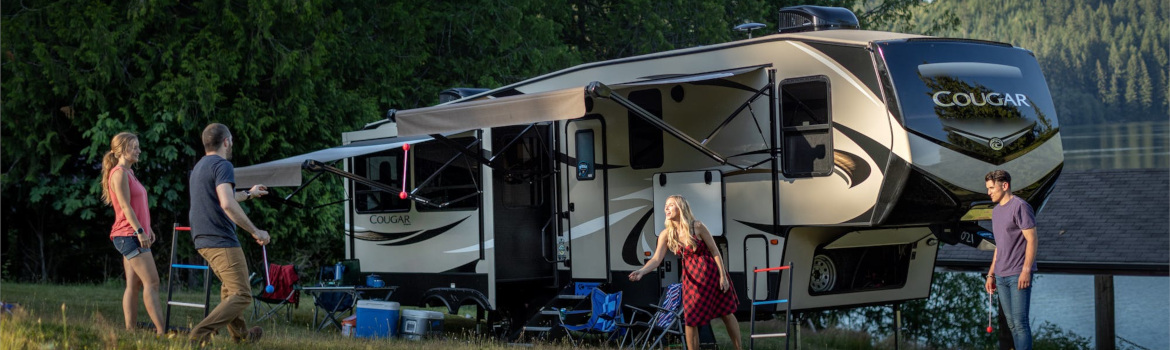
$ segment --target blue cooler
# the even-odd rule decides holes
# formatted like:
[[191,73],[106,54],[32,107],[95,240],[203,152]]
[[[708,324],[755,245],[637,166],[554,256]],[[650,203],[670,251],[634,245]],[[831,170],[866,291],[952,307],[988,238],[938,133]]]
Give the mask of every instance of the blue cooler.
[[400,311],[400,306],[398,302],[363,300],[357,301],[356,322],[356,337],[366,338],[385,337],[395,337],[399,334],[397,330]]

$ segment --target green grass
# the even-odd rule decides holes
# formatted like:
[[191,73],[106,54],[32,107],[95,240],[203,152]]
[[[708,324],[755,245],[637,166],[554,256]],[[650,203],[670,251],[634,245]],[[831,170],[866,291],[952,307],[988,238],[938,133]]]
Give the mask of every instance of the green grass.
[[[184,332],[156,338],[152,327],[129,331],[125,329],[121,307],[122,283],[117,281],[98,285],[55,285],[6,282],[0,285],[0,297],[4,302],[20,304],[13,314],[0,316],[0,349],[193,349]],[[263,339],[257,344],[231,344],[225,329],[213,339],[212,349],[285,349],[294,350],[317,349],[516,349],[508,344],[474,335],[476,320],[457,315],[447,315],[444,326],[446,339],[417,341],[397,339],[363,339],[343,337],[333,328],[318,333],[312,328],[313,310],[311,297],[302,296],[301,306],[294,310],[291,321],[285,321],[282,317],[257,323],[266,330]],[[893,348],[888,344],[872,345],[880,342],[863,333],[843,330],[822,330],[816,333],[805,330],[800,342],[803,349],[862,349]],[[202,311],[189,308],[172,308],[172,325],[189,328],[202,319]],[[713,320],[712,327],[721,349],[732,349],[722,321]],[[785,344],[781,337],[756,341],[756,349],[783,349]],[[177,291],[175,300],[194,302],[202,301],[202,291]],[[782,331],[783,321],[766,321],[757,323],[758,332]],[[576,348],[565,343],[536,344],[539,349],[569,349]],[[744,348],[748,346],[748,323],[741,323]],[[141,304],[138,319],[140,323],[150,320]],[[213,287],[213,306],[218,298],[218,289]],[[474,315],[474,309],[466,308],[459,313]],[[603,343],[587,347],[606,347]],[[244,319],[251,316],[250,309]],[[165,302],[165,289],[162,295]]]

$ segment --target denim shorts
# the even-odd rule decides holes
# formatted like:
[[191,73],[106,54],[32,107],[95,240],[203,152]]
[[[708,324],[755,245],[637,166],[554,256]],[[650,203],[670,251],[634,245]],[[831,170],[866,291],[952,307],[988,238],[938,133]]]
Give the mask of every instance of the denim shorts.
[[113,238],[113,243],[116,249],[128,260],[132,259],[142,253],[148,252],[152,251],[148,248],[141,247],[140,243],[137,237],[131,236],[120,236]]

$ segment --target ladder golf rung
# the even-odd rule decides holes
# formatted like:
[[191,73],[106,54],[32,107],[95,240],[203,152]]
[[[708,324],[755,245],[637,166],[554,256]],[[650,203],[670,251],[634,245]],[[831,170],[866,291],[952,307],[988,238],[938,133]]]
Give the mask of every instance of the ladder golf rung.
[[167,304],[170,305],[189,307],[202,309],[206,307],[204,304],[188,303],[184,302],[172,301],[168,301]]
[[753,305],[762,305],[773,304],[786,303],[789,301],[786,299],[781,299],[777,300],[771,300],[759,301],[753,302]]
[[791,266],[789,265],[785,265],[783,266],[773,267],[769,268],[765,268],[757,269],[753,270],[753,272],[765,272],[769,271],[786,270],[791,268]]
[[200,270],[207,270],[209,267],[205,265],[192,265],[176,264],[172,264],[172,267],[177,268],[193,269]]
[[787,337],[787,333],[773,333],[771,334],[757,334],[751,335],[751,338],[755,339],[762,338],[783,337]]

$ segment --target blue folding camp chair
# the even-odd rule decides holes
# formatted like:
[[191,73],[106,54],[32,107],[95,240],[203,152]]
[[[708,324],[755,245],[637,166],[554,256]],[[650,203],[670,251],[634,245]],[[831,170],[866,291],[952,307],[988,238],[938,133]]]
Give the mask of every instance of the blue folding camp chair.
[[[571,342],[577,342],[573,338],[573,333],[590,334],[608,334],[607,342],[619,335],[618,323],[624,323],[624,318],[621,310],[622,291],[611,294],[607,294],[595,287],[590,293],[591,305],[590,310],[574,310],[560,312],[559,326],[565,330]],[[580,324],[567,323],[567,320],[577,319],[585,313],[589,314],[588,320]]]
[[[632,319],[636,319],[639,313],[648,315],[647,321],[628,324],[623,324],[626,328],[641,329],[641,333],[637,334],[630,343],[630,348],[657,348],[663,345],[662,340],[669,334],[681,337],[684,333],[682,325],[682,283],[675,283],[668,286],[660,299],[660,303],[649,305],[656,311],[652,314],[644,310],[629,306],[634,312]],[[631,335],[627,333],[623,338],[621,347],[625,348],[625,340]]]

